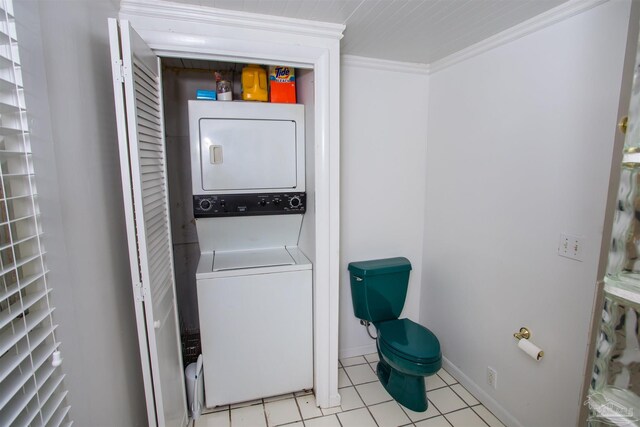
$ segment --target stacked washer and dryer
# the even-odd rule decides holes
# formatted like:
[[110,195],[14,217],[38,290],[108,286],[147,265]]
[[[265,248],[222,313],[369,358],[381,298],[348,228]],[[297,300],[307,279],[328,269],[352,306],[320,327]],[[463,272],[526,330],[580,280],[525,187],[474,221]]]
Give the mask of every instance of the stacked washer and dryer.
[[304,105],[233,102],[189,101],[189,109],[193,206],[201,255],[196,274],[198,305],[203,361],[206,407],[212,407],[313,388],[312,289],[312,264],[297,246],[306,208],[305,173]]

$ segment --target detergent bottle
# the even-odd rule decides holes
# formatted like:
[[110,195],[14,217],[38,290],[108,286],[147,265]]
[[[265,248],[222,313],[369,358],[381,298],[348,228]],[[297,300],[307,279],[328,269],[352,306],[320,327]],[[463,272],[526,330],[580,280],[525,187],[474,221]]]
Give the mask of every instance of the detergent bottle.
[[261,101],[265,102],[268,101],[268,91],[266,70],[258,65],[250,64],[242,69],[242,99],[246,101]]

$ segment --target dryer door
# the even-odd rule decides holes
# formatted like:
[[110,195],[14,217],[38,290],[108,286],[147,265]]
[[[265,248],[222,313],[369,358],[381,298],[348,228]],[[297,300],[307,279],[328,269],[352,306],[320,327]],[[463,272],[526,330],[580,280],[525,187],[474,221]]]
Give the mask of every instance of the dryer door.
[[297,183],[296,150],[296,122],[287,120],[225,119],[205,118],[199,120],[200,142],[200,159],[202,170],[202,190],[207,191],[231,191],[273,189],[285,190],[295,188]]

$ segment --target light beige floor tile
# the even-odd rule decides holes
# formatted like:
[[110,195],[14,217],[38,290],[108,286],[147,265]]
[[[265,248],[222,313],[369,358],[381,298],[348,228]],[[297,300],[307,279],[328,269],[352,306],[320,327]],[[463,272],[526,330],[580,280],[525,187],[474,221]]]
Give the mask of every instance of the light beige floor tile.
[[342,407],[340,406],[334,406],[336,407],[325,408],[321,408],[322,413],[326,416],[327,415],[335,414],[343,411]]
[[344,368],[346,373],[350,379],[353,384],[356,385],[374,381],[378,379],[376,375],[369,365],[370,364],[366,364],[362,365],[349,366]]
[[280,400],[282,400],[295,397],[294,396],[293,393],[289,393],[281,395],[280,395],[264,398],[264,402],[266,403],[275,401]]
[[341,364],[342,363],[343,367],[350,366],[367,363],[366,359],[362,356],[355,356],[357,357],[353,357],[344,359],[340,359]]
[[[304,427],[304,423],[301,421],[293,423],[289,424],[286,424],[286,427]],[[283,427],[285,427],[284,425]]]
[[337,415],[330,415],[308,420],[305,420],[305,427],[340,427],[340,424],[336,416]]
[[366,405],[372,405],[386,401],[392,400],[392,398],[384,388],[380,382],[376,380],[376,382],[369,383],[356,386],[356,388],[363,401]]
[[230,427],[230,416],[229,411],[218,411],[220,412],[211,413],[200,416],[195,422],[195,427]]
[[439,389],[428,392],[428,396],[429,400],[433,403],[440,412],[444,414],[463,408],[467,406],[462,399],[455,394],[449,387]]
[[339,390],[341,397],[341,407],[343,411],[346,411],[363,407],[364,403],[356,391],[355,387],[348,387]]
[[433,375],[426,378],[426,387],[427,391],[428,391],[440,388],[447,386],[446,382],[437,375]]
[[411,422],[409,418],[395,401],[387,402],[371,406],[368,408],[379,427],[396,427],[403,426]]
[[416,427],[451,427],[451,426],[444,416],[437,416],[439,417],[431,418],[426,420],[420,421],[415,424]]
[[478,400],[461,385],[460,384],[456,384],[451,386],[451,387],[469,406],[473,406],[479,404]]
[[447,384],[451,385],[457,383],[457,380],[449,374],[446,370],[442,368],[437,373]]
[[369,354],[364,356],[366,360],[370,363],[373,363],[379,361],[379,356],[377,352],[375,353]]
[[298,407],[294,398],[265,403],[265,411],[269,427],[298,421],[302,419],[298,410]]
[[433,404],[429,402],[427,410],[424,412],[416,412],[409,409],[405,407],[401,407],[408,415],[411,420],[415,422],[440,415],[440,413]]
[[377,427],[375,422],[366,408],[354,410],[353,411],[343,412],[337,415],[341,423],[342,427]]
[[492,427],[504,427],[503,423],[500,422],[487,408],[483,406],[477,406],[472,408],[477,414],[481,416],[487,424]]
[[323,415],[320,409],[317,405],[314,394],[308,394],[310,395],[301,396],[296,398],[302,416],[305,420],[309,418],[319,417]]
[[266,427],[265,415],[264,410],[264,406],[262,404],[233,409],[231,411],[231,423],[233,427]]
[[344,368],[339,368],[338,371],[338,388],[341,388],[351,386],[352,384],[349,378],[344,370]]
[[486,427],[485,423],[471,408],[467,408],[460,411],[456,411],[445,415],[448,421],[455,427]]
[[254,400],[243,402],[236,403],[231,405],[230,408],[233,409],[260,404],[262,403],[262,399],[258,399]]

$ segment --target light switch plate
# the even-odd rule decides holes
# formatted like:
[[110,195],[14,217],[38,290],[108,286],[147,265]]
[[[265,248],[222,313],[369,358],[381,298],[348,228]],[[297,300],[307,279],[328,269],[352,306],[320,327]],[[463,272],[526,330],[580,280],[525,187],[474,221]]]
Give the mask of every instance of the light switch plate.
[[578,236],[570,235],[565,233],[561,233],[560,238],[558,249],[558,255],[579,261],[583,261],[583,254],[584,238]]

